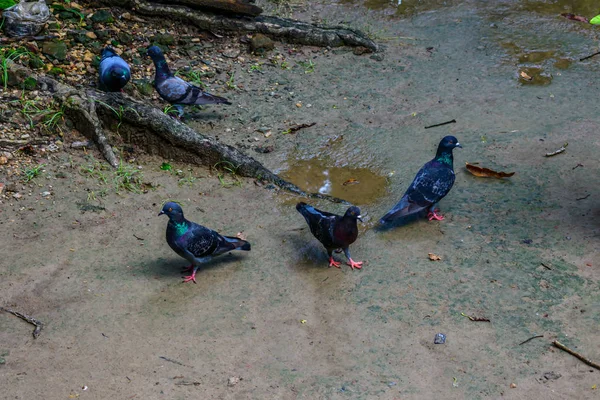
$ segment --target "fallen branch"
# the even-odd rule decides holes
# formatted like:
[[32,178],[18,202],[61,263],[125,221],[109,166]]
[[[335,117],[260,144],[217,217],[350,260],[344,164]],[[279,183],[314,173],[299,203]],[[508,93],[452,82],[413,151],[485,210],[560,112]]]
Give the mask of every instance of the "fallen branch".
[[470,321],[481,322],[491,322],[488,318],[482,317],[471,316],[464,314],[466,313],[461,313],[462,316],[467,317]]
[[39,76],[29,69],[12,63],[11,69],[20,69],[22,73],[14,75],[29,77],[37,80],[40,89],[52,92],[55,100],[65,108],[65,115],[73,121],[75,128],[95,142],[108,162],[114,167],[120,165],[103,126],[118,125],[121,138],[128,137],[128,143],[142,147],[146,152],[166,158],[210,167],[219,164],[229,164],[235,167],[236,174],[270,182],[283,189],[301,196],[328,200],[336,203],[349,204],[345,200],[317,193],[306,193],[295,185],[279,177],[256,160],[234,147],[222,143],[212,138],[199,133],[183,123],[167,115],[157,108],[120,93],[104,93],[92,89],[85,91],[76,89],[46,76]]
[[558,348],[574,356],[582,361],[588,365],[599,370],[600,370],[600,365],[592,361],[580,354],[572,350],[556,340],[551,343]]
[[565,143],[562,147],[557,150],[553,152],[547,153],[546,152],[545,157],[551,157],[561,153],[565,151],[567,146],[568,146],[568,143]]
[[159,356],[159,358],[164,360],[181,366],[193,368],[193,367],[187,365],[176,360],[163,356]]
[[541,338],[544,336],[542,335],[537,335],[533,336],[518,344],[521,345],[522,345],[536,338]]
[[430,129],[430,128],[442,126],[453,123],[456,123],[456,120],[454,119],[448,121],[436,124],[424,127],[424,129]]
[[302,129],[311,127],[317,124],[315,123],[317,122],[313,122],[311,123],[307,123],[297,124],[290,127],[288,129],[286,133],[294,133]]
[[545,268],[549,270],[551,270],[553,269],[544,263],[542,261],[540,264]]
[[261,33],[274,38],[282,38],[291,43],[324,47],[359,46],[365,47],[376,53],[379,49],[378,45],[362,32],[345,27],[335,26],[331,27],[306,23],[289,19],[271,16],[243,17],[220,15],[205,11],[194,10],[188,7],[163,4],[150,3],[146,1],[136,0],[125,1],[121,0],[101,0],[105,4],[120,7],[130,7],[135,13],[146,16],[154,16],[164,18],[184,20],[206,31],[222,31],[256,33]]
[[593,57],[600,54],[600,51],[594,53],[579,59],[579,61],[583,61]]
[[33,332],[33,335],[34,339],[38,339],[37,338],[40,334],[43,327],[43,323],[40,321],[34,318],[8,308],[0,307],[0,311],[4,311],[12,314],[18,317],[35,326],[35,328]]
[[587,195],[583,197],[577,198],[574,200],[578,201],[588,199],[586,198],[590,197],[590,194]]

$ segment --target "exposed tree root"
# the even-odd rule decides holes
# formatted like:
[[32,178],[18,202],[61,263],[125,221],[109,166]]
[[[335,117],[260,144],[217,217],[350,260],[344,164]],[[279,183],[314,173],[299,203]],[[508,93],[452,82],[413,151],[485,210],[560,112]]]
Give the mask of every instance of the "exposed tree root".
[[129,144],[139,146],[150,154],[158,155],[165,158],[212,167],[217,163],[226,162],[234,166],[237,174],[273,183],[281,188],[301,196],[325,199],[334,202],[348,204],[344,200],[316,193],[306,193],[293,184],[279,177],[253,158],[243,153],[236,148],[219,142],[213,138],[200,134],[185,124],[169,116],[152,106],[120,93],[106,93],[90,89],[86,91],[76,89],[46,76],[38,76],[29,69],[13,64],[11,70],[22,70],[14,76],[28,76],[37,80],[40,89],[52,92],[55,100],[65,107],[65,113],[73,122],[76,129],[96,143],[107,160],[113,167],[117,167],[119,163],[107,138],[103,126],[116,126],[121,137],[126,137]]
[[378,45],[363,33],[359,31],[337,26],[331,27],[310,24],[289,19],[270,16],[259,16],[255,17],[222,15],[206,11],[201,11],[182,6],[152,3],[138,0],[125,1],[121,0],[102,0],[103,4],[119,7],[129,7],[136,13],[142,15],[184,20],[202,29],[210,31],[223,31],[261,33],[277,39],[283,39],[292,43],[325,47],[354,46],[362,46],[376,53],[379,49]]

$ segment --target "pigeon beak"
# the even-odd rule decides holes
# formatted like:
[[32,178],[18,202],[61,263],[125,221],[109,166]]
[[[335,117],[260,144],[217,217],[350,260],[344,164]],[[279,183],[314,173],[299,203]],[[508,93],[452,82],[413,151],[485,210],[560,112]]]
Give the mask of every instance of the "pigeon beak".
[[455,146],[456,147],[463,148],[463,146],[459,143],[457,142]]
[[164,211],[161,210],[161,212],[159,212],[158,216],[160,216],[164,214],[165,214]]
[[359,220],[362,222],[363,222],[362,215],[358,215],[357,218]]

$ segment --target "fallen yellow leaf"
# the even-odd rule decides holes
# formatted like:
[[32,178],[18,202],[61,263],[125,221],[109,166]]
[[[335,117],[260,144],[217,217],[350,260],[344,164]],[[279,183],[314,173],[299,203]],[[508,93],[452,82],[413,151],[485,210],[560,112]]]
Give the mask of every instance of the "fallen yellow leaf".
[[520,74],[520,76],[524,79],[528,81],[532,80],[533,78],[526,73],[527,72],[521,71]]
[[431,261],[437,261],[441,260],[441,257],[432,253],[428,253],[428,256]]

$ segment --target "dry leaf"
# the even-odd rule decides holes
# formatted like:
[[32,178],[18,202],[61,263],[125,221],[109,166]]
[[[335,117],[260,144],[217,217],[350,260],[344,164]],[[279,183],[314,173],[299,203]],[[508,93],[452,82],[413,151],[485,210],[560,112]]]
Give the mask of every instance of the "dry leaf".
[[466,169],[471,173],[476,176],[481,177],[486,177],[501,178],[514,176],[515,172],[508,173],[504,172],[497,172],[493,170],[486,168],[474,165],[466,162]]
[[431,261],[437,261],[441,260],[441,257],[432,253],[428,253],[428,256]]
[[532,80],[533,78],[526,73],[527,72],[521,71],[520,74],[520,76],[524,79],[528,81]]
[[359,182],[358,180],[354,178],[350,178],[341,185],[345,186],[353,184],[358,184]]

